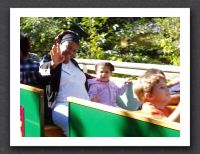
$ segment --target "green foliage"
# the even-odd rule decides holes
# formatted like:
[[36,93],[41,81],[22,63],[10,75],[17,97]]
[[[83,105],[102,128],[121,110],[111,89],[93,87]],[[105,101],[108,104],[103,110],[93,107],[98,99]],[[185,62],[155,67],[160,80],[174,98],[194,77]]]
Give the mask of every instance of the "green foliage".
[[180,18],[176,17],[160,18],[141,18],[135,17],[131,18],[123,17],[125,18],[111,17],[65,17],[67,18],[61,17],[53,18],[51,17],[47,18],[37,17],[23,17],[21,19],[21,23],[20,27],[22,32],[26,33],[30,38],[32,42],[33,50],[37,52],[40,56],[50,51],[54,38],[58,33],[64,29],[70,29],[78,33],[81,37],[81,48],[77,54],[77,58],[98,59],[103,59],[117,61],[135,62],[144,63],[169,64],[174,65],[180,65],[180,50],[179,46],[180,36]]

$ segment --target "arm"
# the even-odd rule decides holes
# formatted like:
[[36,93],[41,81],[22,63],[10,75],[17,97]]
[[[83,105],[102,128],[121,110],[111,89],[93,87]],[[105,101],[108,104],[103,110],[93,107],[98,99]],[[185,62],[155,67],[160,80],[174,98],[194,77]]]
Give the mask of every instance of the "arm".
[[180,79],[179,78],[175,78],[177,79],[172,80],[167,83],[167,87],[169,88],[179,83],[180,83]]
[[41,88],[43,89],[45,85],[46,84],[44,79],[41,75],[39,71],[28,71],[24,72],[20,72],[20,83],[25,84],[36,87]]
[[169,116],[166,116],[163,111],[157,108],[151,104],[149,103],[144,103],[142,107],[142,110],[140,110],[144,113],[149,115],[154,118],[161,119],[169,121],[179,122],[180,115],[179,104],[177,107]]
[[99,102],[98,92],[97,88],[98,87],[94,84],[90,86],[89,89],[88,94],[91,100],[91,101],[98,102]]
[[55,69],[59,64],[64,62],[65,58],[61,53],[60,48],[60,46],[57,42],[57,44],[52,46],[52,48],[50,52],[51,56],[51,60],[52,59],[50,63],[52,69]]
[[92,79],[96,77],[86,73],[84,73],[86,77],[86,79]]
[[61,53],[60,49],[59,44],[55,44],[57,45],[53,45],[51,50],[50,52],[51,58],[50,58],[47,56],[43,59],[40,65],[40,71],[42,75],[51,75],[51,71],[55,70],[58,65],[62,63],[65,59],[65,58]]
[[58,43],[55,45],[53,45],[51,50],[50,53],[51,58],[47,56],[44,58],[40,64],[40,73],[44,76],[50,76],[52,74],[59,64],[61,64],[65,59],[63,55],[61,53],[60,48]]
[[170,97],[170,101],[169,99],[168,105],[175,105],[179,104],[180,100],[180,94],[171,94]]
[[86,77],[86,79],[85,86],[87,91],[89,91],[88,80],[88,79],[92,79],[96,77],[90,75],[86,73],[84,73]]
[[180,105],[177,106],[177,107],[168,118],[168,120],[176,122],[180,122]]
[[51,62],[49,61],[45,61],[45,59],[40,63],[39,72],[40,72],[42,76],[50,76],[51,75],[50,70],[51,66]]
[[123,95],[127,89],[128,88],[128,84],[124,84],[120,87],[117,87],[117,95]]
[[129,77],[128,79],[126,79],[124,83],[120,88],[118,86],[117,89],[118,87],[117,91],[117,95],[123,95],[128,88],[128,85],[133,82],[132,81]]

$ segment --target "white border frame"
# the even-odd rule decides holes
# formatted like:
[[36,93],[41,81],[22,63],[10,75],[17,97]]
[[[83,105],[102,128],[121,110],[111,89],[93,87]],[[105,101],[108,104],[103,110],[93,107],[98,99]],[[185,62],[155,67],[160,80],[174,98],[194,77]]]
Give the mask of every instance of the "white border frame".
[[[10,146],[190,146],[190,8],[10,8]],[[181,99],[180,97],[181,105],[181,113],[180,132],[180,137],[118,137],[114,138],[110,137],[75,137],[68,138],[62,137],[20,137],[20,121],[19,123],[20,116],[19,111],[20,113],[20,93],[19,89],[20,85],[19,80],[20,75],[19,71],[20,61],[18,57],[20,57],[20,17],[81,17],[90,16],[95,17],[163,17],[180,17],[180,52],[181,50],[180,58],[181,94]]]

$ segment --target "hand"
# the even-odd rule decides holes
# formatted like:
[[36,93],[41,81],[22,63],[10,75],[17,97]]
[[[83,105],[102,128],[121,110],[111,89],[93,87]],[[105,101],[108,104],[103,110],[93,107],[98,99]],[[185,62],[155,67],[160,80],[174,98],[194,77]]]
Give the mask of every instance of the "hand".
[[124,83],[126,84],[131,83],[132,83],[132,78],[126,78]]
[[51,62],[51,66],[54,68],[59,64],[64,62],[65,58],[61,53],[60,48],[58,42],[57,44],[52,46],[52,48],[50,52],[52,61]]
[[100,100],[98,96],[95,96],[90,100],[94,102],[99,102]]
[[177,78],[172,80],[167,83],[167,87],[169,88],[176,85],[180,84],[180,80],[181,79]]
[[178,105],[174,111],[168,116],[168,120],[173,121],[180,123],[180,104],[178,104]]

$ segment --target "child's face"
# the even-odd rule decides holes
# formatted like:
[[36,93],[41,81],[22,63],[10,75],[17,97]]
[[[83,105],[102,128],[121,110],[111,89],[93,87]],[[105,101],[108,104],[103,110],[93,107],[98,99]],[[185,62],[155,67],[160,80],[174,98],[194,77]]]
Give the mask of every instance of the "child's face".
[[153,89],[152,94],[151,98],[152,96],[152,101],[160,104],[161,105],[167,105],[168,102],[170,98],[170,95],[169,90],[167,86],[165,81],[164,80],[160,80],[160,82],[156,84],[154,88]]
[[110,71],[109,67],[105,66],[98,66],[97,69],[96,73],[98,78],[101,82],[108,82],[110,78],[112,75],[112,71]]

